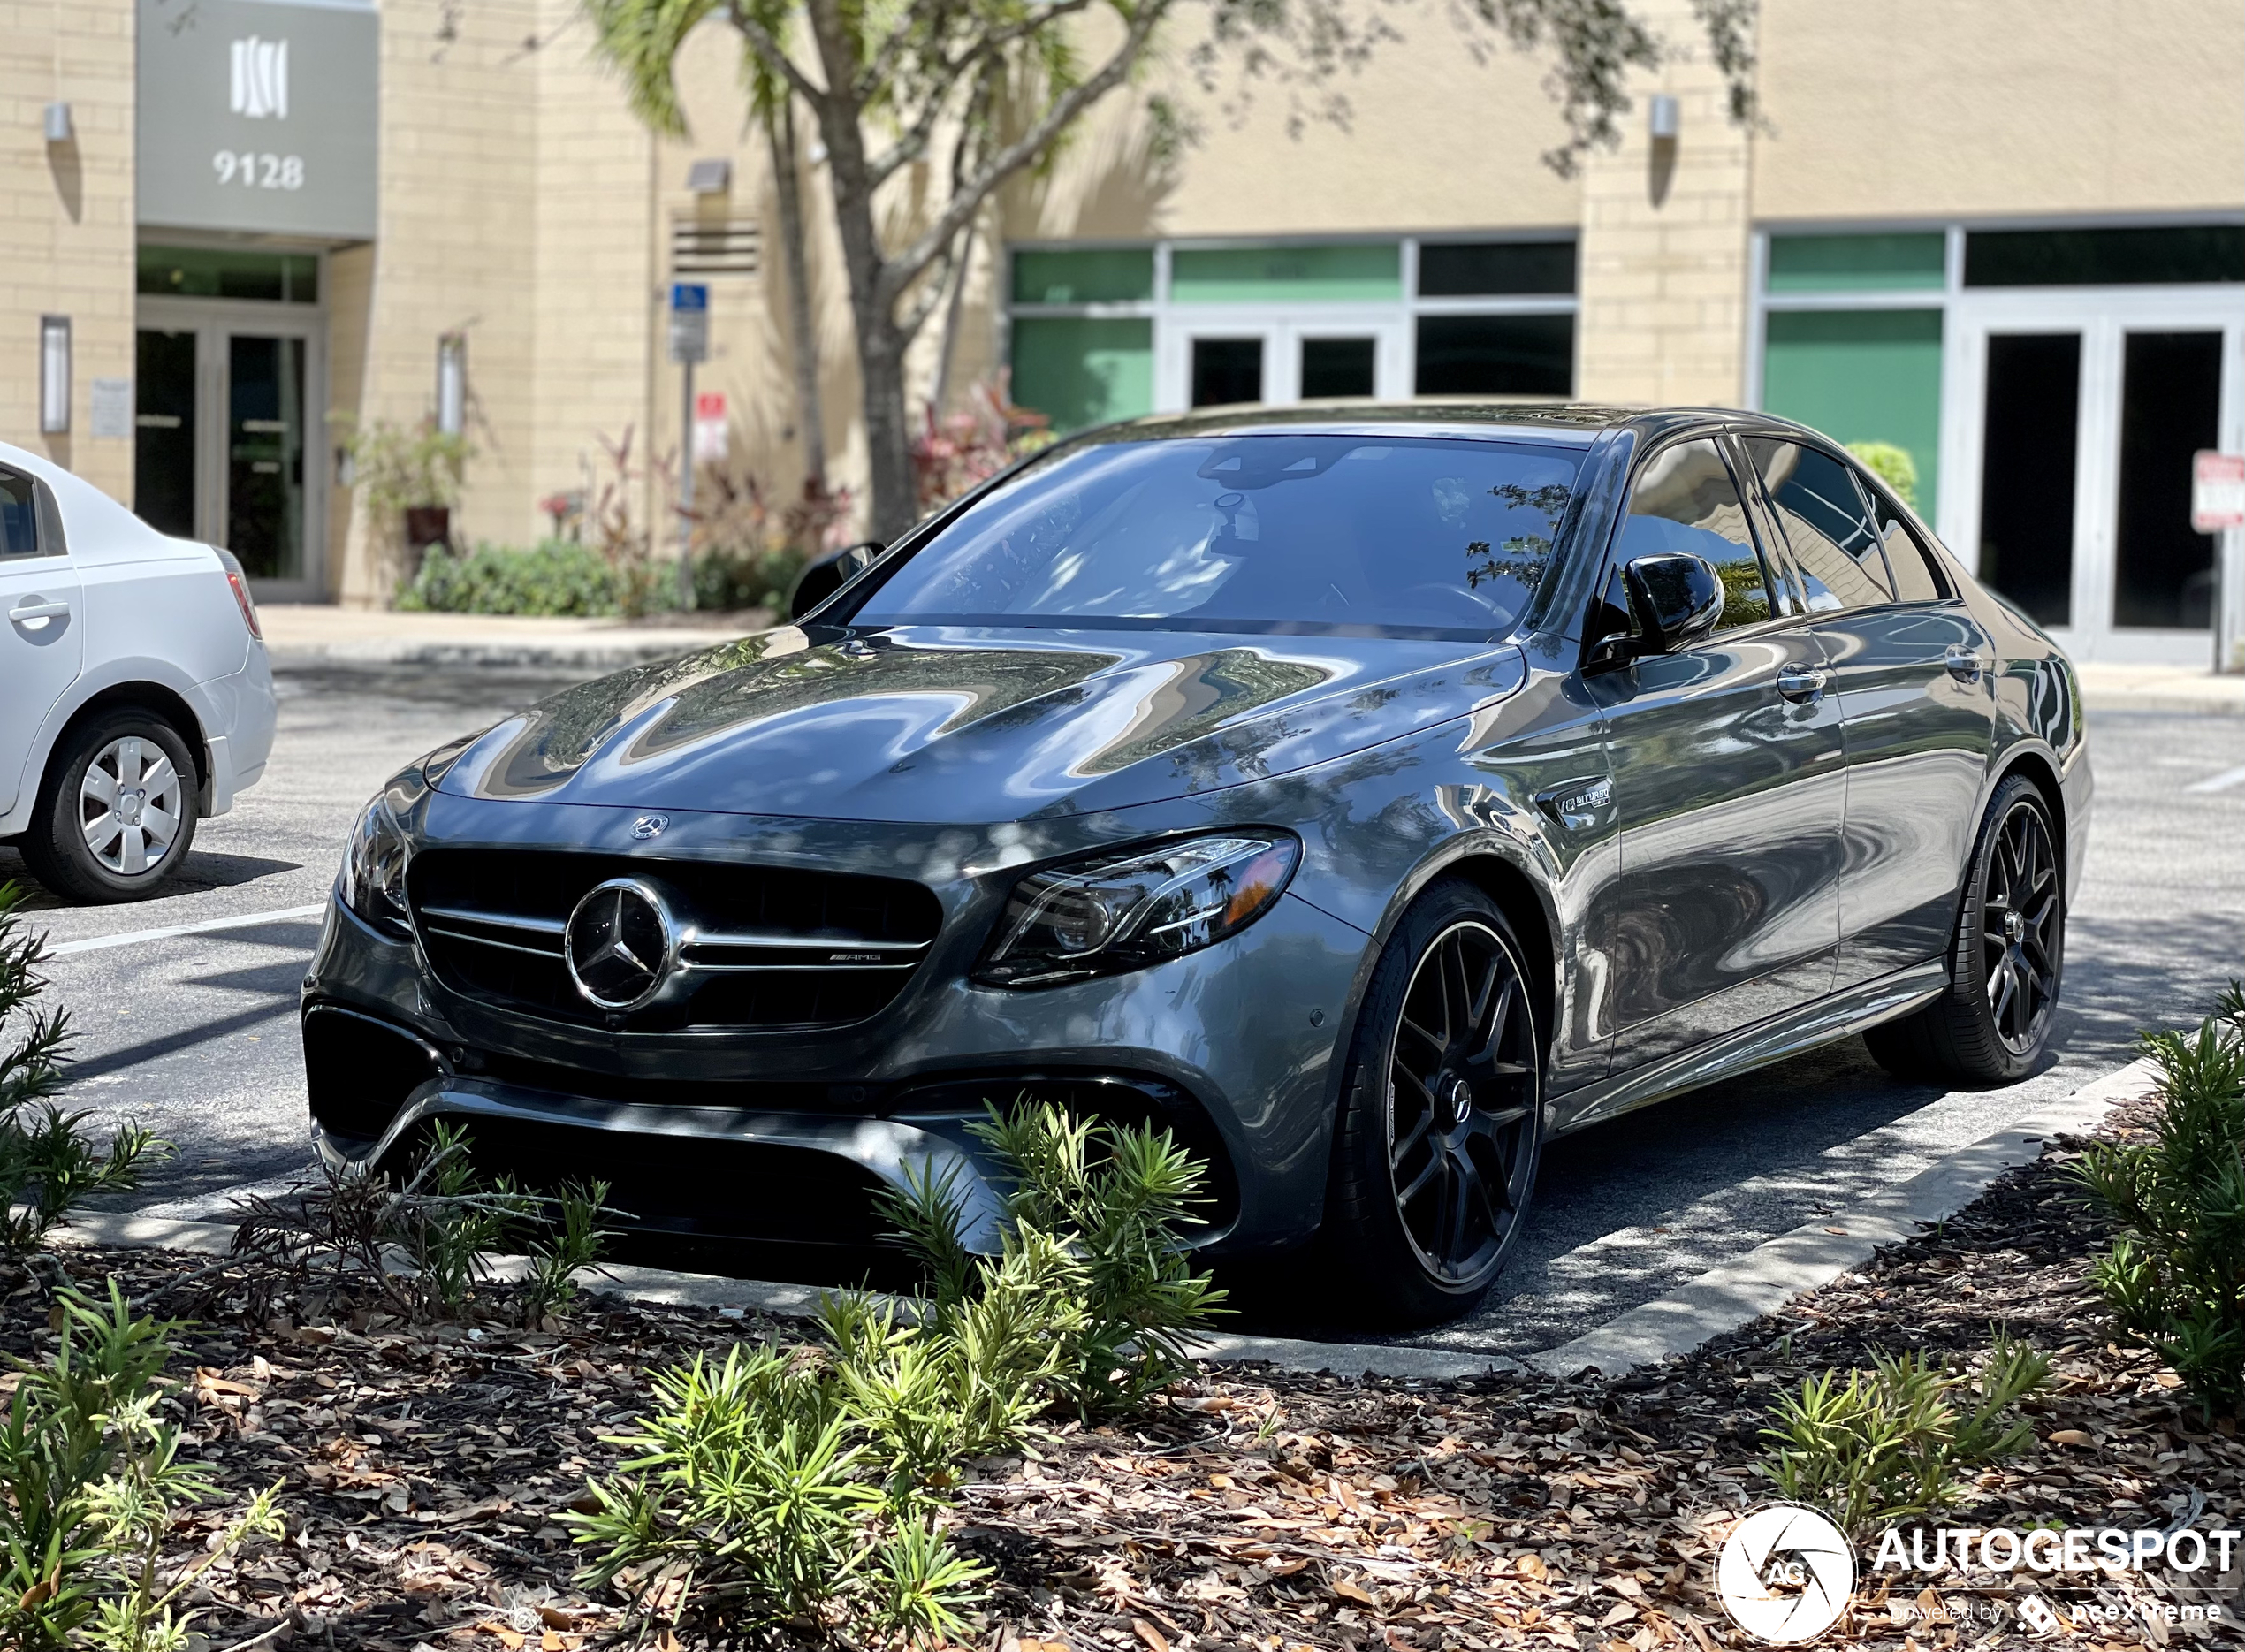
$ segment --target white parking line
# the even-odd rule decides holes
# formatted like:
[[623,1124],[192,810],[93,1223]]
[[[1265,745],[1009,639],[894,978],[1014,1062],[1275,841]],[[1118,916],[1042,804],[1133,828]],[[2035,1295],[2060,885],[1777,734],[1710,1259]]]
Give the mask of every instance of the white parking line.
[[323,902],[157,928],[125,933],[63,943],[49,948],[48,956],[59,956],[201,933],[253,926],[321,915],[326,908]]
[[2217,793],[2245,782],[2245,765],[2238,765],[2186,787],[2186,792],[2196,794]]

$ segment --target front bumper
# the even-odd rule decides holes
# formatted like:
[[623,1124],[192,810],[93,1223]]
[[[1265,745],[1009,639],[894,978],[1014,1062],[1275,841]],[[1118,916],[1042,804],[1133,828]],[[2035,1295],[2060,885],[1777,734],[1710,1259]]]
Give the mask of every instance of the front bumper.
[[[825,1030],[636,1034],[534,1020],[449,992],[415,942],[388,938],[331,902],[305,993],[306,1048],[316,1133],[330,1159],[397,1164],[441,1117],[470,1123],[478,1155],[532,1182],[611,1180],[611,1202],[651,1228],[716,1237],[861,1244],[879,1236],[873,1197],[920,1174],[953,1175],[986,1243],[994,1237],[994,1173],[969,1128],[987,1104],[1006,1105],[1024,1091],[1115,1118],[1164,1123],[1213,1169],[1203,1242],[1240,1251],[1284,1246],[1308,1236],[1321,1217],[1328,1161],[1337,1039],[1368,940],[1363,933],[1290,894],[1239,936],[1153,969],[1036,992],[977,987],[966,977],[1020,858],[969,851],[947,856],[961,875],[934,887],[947,909],[943,932],[909,986],[871,1020]],[[861,840],[837,855],[831,824],[821,864],[901,864],[894,849]],[[481,803],[478,812],[529,811],[552,823],[550,806]],[[797,827],[788,834],[794,855],[818,834]],[[691,849],[691,831],[674,824],[669,837]]]

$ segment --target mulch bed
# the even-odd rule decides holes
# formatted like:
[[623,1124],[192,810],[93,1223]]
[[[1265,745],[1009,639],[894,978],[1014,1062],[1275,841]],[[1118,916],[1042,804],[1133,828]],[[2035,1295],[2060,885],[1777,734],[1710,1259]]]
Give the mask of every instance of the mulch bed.
[[[1941,1524],[2165,1526],[2194,1512],[2200,1529],[2245,1525],[2245,1450],[2232,1420],[2208,1427],[2152,1354],[2120,1348],[2082,1275],[2104,1229],[2068,1193],[2064,1146],[2006,1176],[1961,1216],[1691,1358],[1619,1381],[1435,1382],[1300,1377],[1216,1367],[1123,1428],[1064,1427],[1033,1455],[987,1463],[955,1500],[960,1541],[996,1571],[979,1643],[993,1652],[1198,1652],[1198,1648],[1695,1648],[1747,1645],[1712,1596],[1713,1556],[1732,1516],[1773,1492],[1758,1466],[1772,1400],[1810,1373],[1907,1349],[1977,1353],[1999,1325],[2055,1356],[2053,1383],[2028,1406],[2038,1444],[1979,1479],[1975,1501]],[[278,1480],[290,1534],[208,1569],[198,1590],[202,1631],[218,1652],[269,1632],[263,1644],[377,1648],[596,1647],[618,1639],[618,1607],[573,1588],[576,1553],[557,1519],[616,1458],[605,1440],[645,1404],[649,1369],[747,1337],[788,1337],[786,1325],[592,1298],[556,1334],[525,1334],[498,1322],[421,1327],[297,1325],[285,1313],[254,1328],[211,1316],[184,1337],[180,1398],[193,1449],[239,1499]],[[2127,1616],[2065,1624],[2055,1641],[2074,1648],[2233,1638],[2245,1562],[2226,1575],[2095,1577],[2096,1589],[2036,1587],[2059,1608],[2089,1603]],[[1868,1584],[1831,1641],[1891,1648],[2024,1643],[2027,1632],[1999,1604],[2003,1578]],[[137,1301],[159,1309],[186,1275],[211,1289],[209,1259],[65,1246],[38,1264],[95,1287],[112,1270]],[[51,1349],[43,1276],[0,1269],[0,1350],[32,1357]],[[2145,1618],[2141,1605],[2222,1603],[2222,1625]],[[228,1516],[217,1507],[186,1520],[175,1545],[184,1562]]]

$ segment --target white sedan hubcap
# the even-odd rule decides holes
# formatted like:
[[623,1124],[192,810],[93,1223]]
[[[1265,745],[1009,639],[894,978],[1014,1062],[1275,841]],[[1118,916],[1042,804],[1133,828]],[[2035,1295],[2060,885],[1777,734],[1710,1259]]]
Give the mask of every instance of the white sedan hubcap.
[[80,787],[80,826],[89,852],[108,871],[125,876],[143,876],[164,861],[179,832],[184,798],[181,777],[162,749],[139,736],[123,736],[105,745],[87,767]]

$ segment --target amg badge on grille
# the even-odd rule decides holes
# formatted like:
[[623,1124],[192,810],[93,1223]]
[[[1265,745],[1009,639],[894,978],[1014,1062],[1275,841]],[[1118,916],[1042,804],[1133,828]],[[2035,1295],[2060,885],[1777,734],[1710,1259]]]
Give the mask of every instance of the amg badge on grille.
[[571,978],[584,999],[601,1009],[618,1011],[633,1009],[653,998],[671,972],[676,954],[676,930],[658,892],[635,879],[620,879],[602,882],[586,895],[573,910],[564,932],[564,960]]

